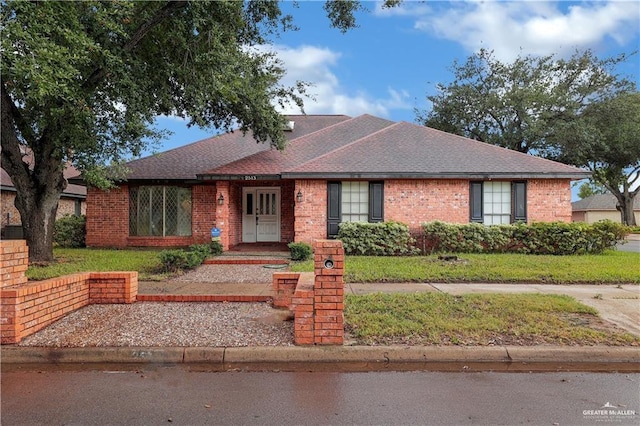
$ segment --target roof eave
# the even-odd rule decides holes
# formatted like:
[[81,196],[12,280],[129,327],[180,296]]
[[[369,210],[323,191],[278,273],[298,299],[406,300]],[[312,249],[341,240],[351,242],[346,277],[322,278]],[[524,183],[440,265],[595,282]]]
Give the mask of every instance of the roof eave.
[[239,180],[244,181],[251,181],[274,180],[281,180],[282,176],[278,174],[198,174],[197,177],[199,181],[235,181]]
[[378,172],[347,172],[335,173],[313,172],[285,172],[281,175],[283,179],[386,179],[465,179],[480,180],[503,179],[563,179],[578,180],[590,177],[590,173],[586,172],[572,173],[484,173],[431,173],[409,172],[380,173]]

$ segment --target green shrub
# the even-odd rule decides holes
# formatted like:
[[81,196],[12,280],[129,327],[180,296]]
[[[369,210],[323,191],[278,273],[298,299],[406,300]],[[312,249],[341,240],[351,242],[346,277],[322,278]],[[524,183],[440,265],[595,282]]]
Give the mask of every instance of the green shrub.
[[217,256],[223,253],[223,247],[220,241],[214,240],[209,244],[210,248],[210,254],[214,256]]
[[291,259],[294,261],[305,261],[311,258],[312,254],[312,248],[309,244],[302,242],[292,242],[288,244],[291,255]]
[[85,247],[86,225],[86,220],[85,216],[66,215],[56,221],[54,225],[54,232],[53,239],[55,243],[64,248],[76,248]]
[[380,256],[403,255],[415,254],[418,250],[414,246],[415,241],[412,237],[409,231],[408,225],[393,221],[376,223],[348,222],[340,223],[337,239],[341,240],[346,254],[353,255],[365,255]]
[[175,272],[185,270],[192,269],[202,264],[203,262],[211,253],[210,245],[206,244],[200,245],[191,245],[188,250],[180,249],[163,250],[158,254],[163,272]]
[[629,233],[628,228],[610,221],[602,221],[592,225],[581,223],[565,223],[561,222],[505,225],[487,226],[475,223],[465,224],[449,224],[442,222],[437,221],[422,224],[427,252],[503,253],[508,252],[530,254],[545,254],[560,255],[583,254],[596,254],[613,247]]

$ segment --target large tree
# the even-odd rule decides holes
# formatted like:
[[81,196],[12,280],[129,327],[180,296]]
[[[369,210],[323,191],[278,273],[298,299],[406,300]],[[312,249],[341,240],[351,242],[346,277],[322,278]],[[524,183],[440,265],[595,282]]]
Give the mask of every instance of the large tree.
[[576,119],[562,124],[556,131],[555,137],[563,147],[562,161],[587,168],[592,172],[592,178],[595,183],[603,186],[616,197],[622,223],[632,226],[636,225],[633,206],[635,198],[640,191],[640,92],[618,94],[614,97],[590,104],[584,110]]
[[[281,31],[294,29],[291,17],[283,14],[277,1],[91,1],[73,2],[45,1],[33,2],[17,0],[2,2],[1,123],[1,166],[8,172],[17,190],[15,205],[20,213],[31,261],[53,260],[52,235],[59,197],[67,184],[62,173],[66,163],[74,164],[92,184],[106,185],[103,166],[141,152],[147,143],[162,136],[151,127],[156,116],[169,113],[187,118],[191,124],[228,130],[236,126],[243,131],[252,131],[258,141],[270,143],[279,148],[283,146],[283,118],[277,113],[277,104],[293,101],[301,107],[305,83],[289,88],[278,84],[284,72],[282,64],[262,47]],[[358,1],[328,1],[325,6],[331,25],[343,31],[355,26],[354,13],[363,8]],[[398,1],[387,1],[389,7]]]
[[590,51],[577,52],[568,59],[558,58],[554,55],[539,57],[530,55],[517,57],[512,63],[505,63],[496,58],[493,52],[483,49],[469,57],[464,63],[454,62],[452,66],[453,82],[438,85],[438,94],[426,98],[433,104],[430,110],[416,110],[417,121],[428,126],[525,153],[530,153],[551,158],[558,158],[562,149],[551,136],[557,124],[572,120],[591,102],[613,94],[634,89],[633,83],[617,75],[614,69],[619,63],[626,60],[626,55],[600,60]]

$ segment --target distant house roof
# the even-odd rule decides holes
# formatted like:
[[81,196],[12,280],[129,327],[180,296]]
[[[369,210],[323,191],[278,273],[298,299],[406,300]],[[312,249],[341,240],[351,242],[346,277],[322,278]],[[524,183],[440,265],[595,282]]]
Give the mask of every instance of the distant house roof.
[[452,178],[492,179],[560,178],[577,179],[588,177],[590,173],[577,168],[406,122],[395,122],[365,114],[354,118],[346,116],[287,116],[288,120],[294,122],[293,131],[285,133],[289,141],[284,151],[278,151],[265,144],[257,144],[250,134],[228,133],[127,163],[132,172],[128,180],[192,180],[197,178],[211,180],[238,179],[245,175],[255,175],[264,179],[326,178],[331,179],[354,178]]
[[[618,202],[614,195],[610,193],[604,194],[596,194],[574,202],[572,204],[572,209],[574,212],[583,211],[617,211],[616,206]],[[640,210],[640,198],[636,197],[634,200],[634,210]]]
[[[85,186],[81,185],[68,183],[66,188],[62,194],[63,197],[80,198],[86,198],[87,191]],[[0,188],[4,191],[17,191],[8,173],[4,169],[0,168]],[[79,174],[79,171],[69,164],[64,171],[64,175],[65,179],[69,179]],[[30,161],[29,157],[26,161]]]

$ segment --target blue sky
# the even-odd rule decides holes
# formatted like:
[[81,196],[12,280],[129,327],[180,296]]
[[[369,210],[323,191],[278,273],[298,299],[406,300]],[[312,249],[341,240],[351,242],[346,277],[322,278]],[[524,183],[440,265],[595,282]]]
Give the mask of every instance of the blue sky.
[[[609,1],[405,1],[398,8],[383,9],[380,2],[363,2],[369,11],[357,14],[358,27],[344,34],[330,26],[323,8],[324,1],[299,1],[297,9],[292,2],[283,2],[282,9],[292,15],[300,31],[283,33],[271,47],[285,64],[287,75],[281,83],[291,86],[297,79],[314,83],[309,92],[315,97],[305,101],[305,113],[310,114],[343,114],[354,116],[366,113],[399,121],[415,122],[415,108],[430,109],[425,96],[435,93],[436,84],[450,82],[451,74],[449,68],[454,60],[462,61],[481,48],[492,50],[499,59],[509,62],[521,54],[570,56],[577,49],[591,49],[602,58],[640,49],[640,2],[635,0]],[[174,132],[155,149],[161,151],[179,146],[216,134],[216,129],[187,128],[185,121],[174,117],[162,117],[157,120],[158,127]],[[640,55],[636,55],[620,68],[620,72],[634,80],[640,87]],[[285,113],[300,113],[296,108],[290,108]]]

